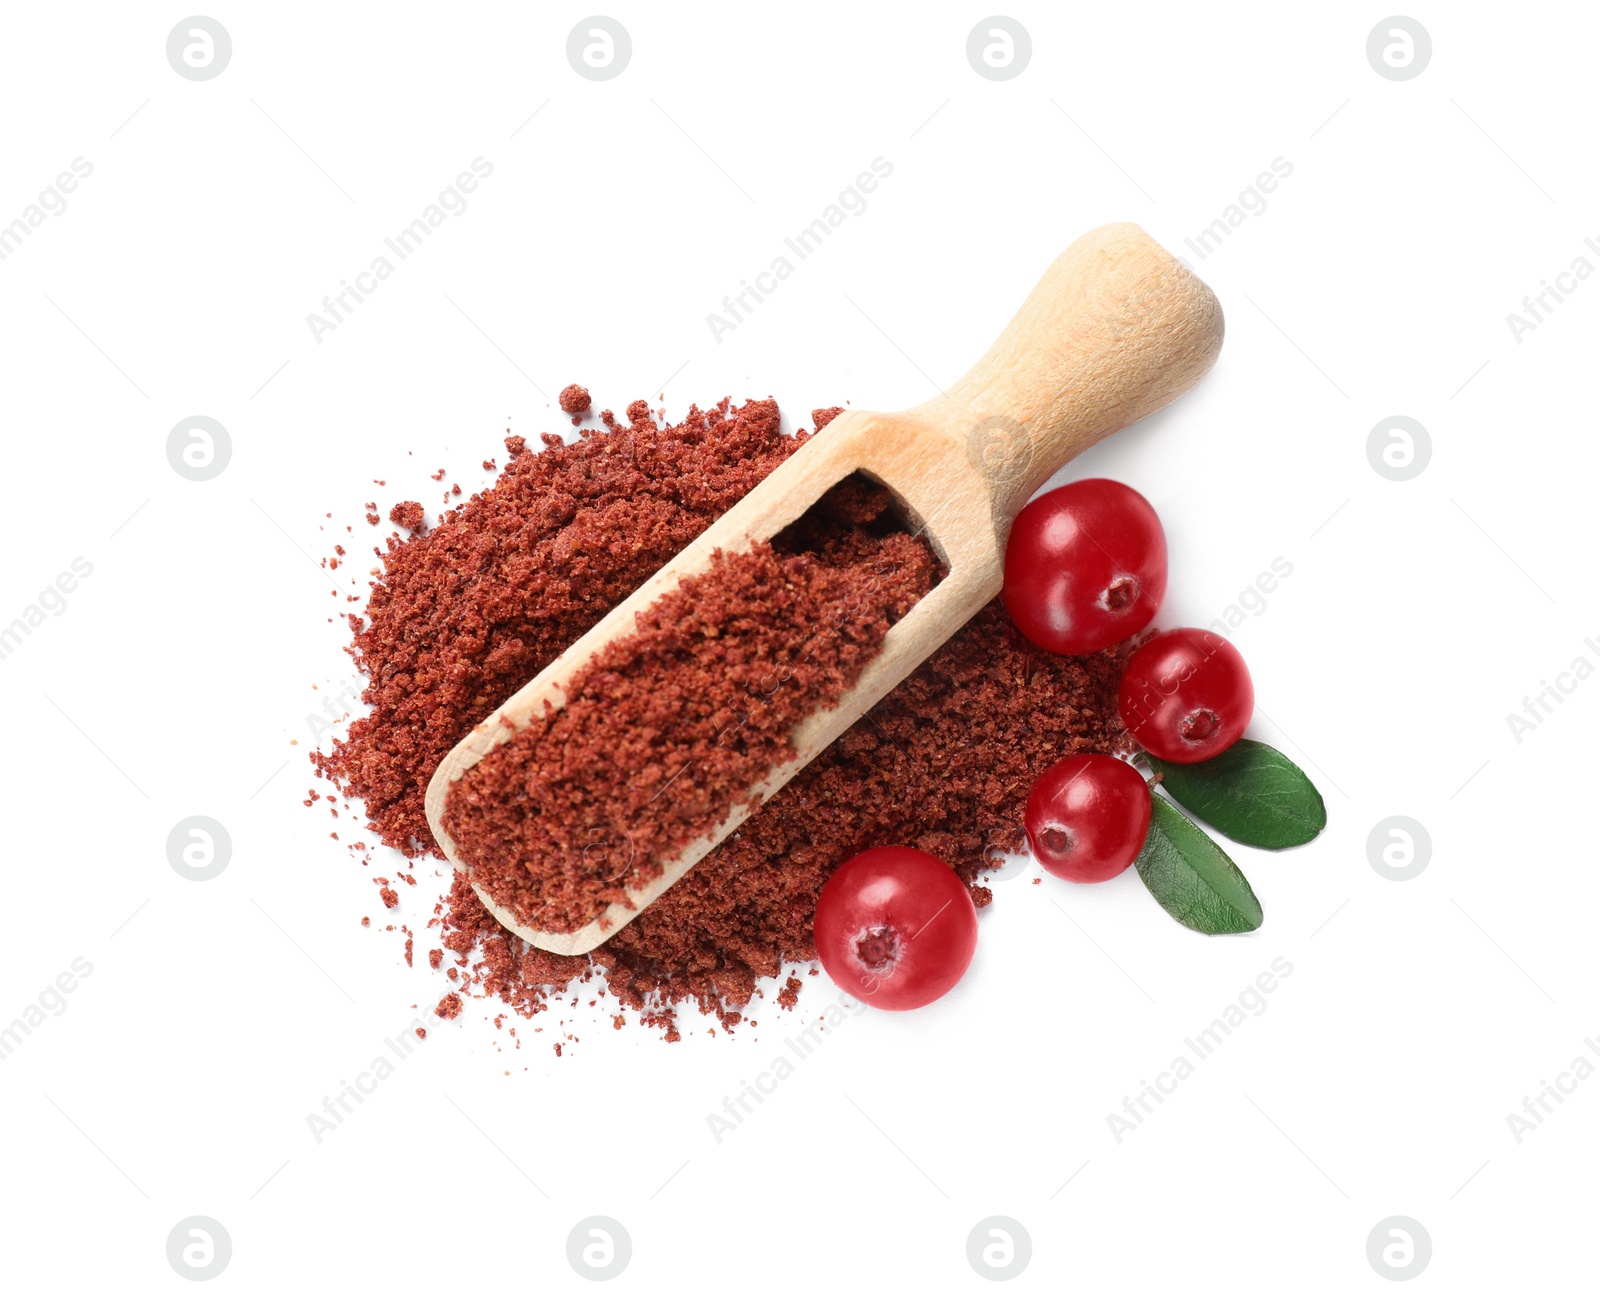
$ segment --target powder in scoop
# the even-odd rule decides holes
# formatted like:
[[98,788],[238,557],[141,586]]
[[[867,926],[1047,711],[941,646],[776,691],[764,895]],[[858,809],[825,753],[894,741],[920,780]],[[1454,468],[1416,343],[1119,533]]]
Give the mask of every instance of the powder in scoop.
[[888,631],[937,580],[939,563],[926,543],[896,526],[884,487],[850,478],[827,493],[795,524],[744,553],[714,555],[708,569],[684,580],[639,615],[635,631],[602,647],[569,681],[564,708],[536,717],[470,768],[449,790],[444,823],[473,881],[529,928],[573,932],[657,876],[670,857],[720,824],[771,770],[797,756],[792,733],[805,718],[835,706],[881,649]]

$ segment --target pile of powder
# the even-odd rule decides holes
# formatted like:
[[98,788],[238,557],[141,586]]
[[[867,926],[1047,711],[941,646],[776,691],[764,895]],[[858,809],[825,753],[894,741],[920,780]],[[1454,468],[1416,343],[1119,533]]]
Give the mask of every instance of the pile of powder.
[[443,822],[474,883],[529,928],[571,933],[661,874],[665,862],[720,823],[772,769],[796,757],[792,733],[805,718],[835,706],[881,649],[888,631],[938,580],[940,564],[926,542],[896,525],[887,489],[863,479],[846,479],[826,494],[792,526],[745,552],[715,554],[706,570],[682,581],[639,615],[635,630],[599,650],[567,683],[563,708],[537,717],[492,750],[450,787]]
[[[977,881],[996,853],[1023,847],[1022,811],[1033,777],[1069,752],[1117,750],[1127,744],[1114,704],[1127,646],[1082,658],[1057,658],[1022,641],[997,599],[639,917],[587,957],[554,957],[506,933],[458,877],[435,913],[453,991],[488,995],[529,1016],[598,971],[622,1003],[675,1039],[677,1006],[691,1001],[730,1028],[784,960],[812,960],[811,920],[817,895],[832,871],[857,850],[896,842],[930,852],[954,866],[983,906],[990,896]],[[352,617],[352,655],[369,680],[363,698],[370,708],[316,765],[344,794],[364,799],[374,833],[411,856],[435,850],[422,810],[422,794],[439,760],[468,731],[804,442],[781,435],[776,404],[759,400],[734,409],[728,401],[659,428],[642,400],[630,406],[627,427],[602,411],[604,427],[565,447],[548,434],[541,455],[510,437],[511,460],[497,482],[420,534],[391,538],[364,619]],[[776,999],[792,1006],[796,979]],[[838,411],[813,412],[819,429]]]
[[313,754],[318,769],[347,796],[363,799],[368,818],[385,843],[413,856],[436,851],[424,812],[424,792],[436,766],[460,739],[775,468],[799,442],[782,434],[775,402],[750,402],[734,412],[726,401],[708,412],[693,410],[679,425],[657,429],[642,401],[630,406],[630,426],[619,426],[609,410],[602,413],[605,426],[568,445],[546,433],[543,454],[529,450],[521,436],[506,439],[511,458],[493,486],[449,512],[424,533],[421,504],[403,502],[391,516],[414,534],[407,540],[392,535],[363,617],[351,615],[353,659],[368,681],[361,699],[371,708],[326,755]]

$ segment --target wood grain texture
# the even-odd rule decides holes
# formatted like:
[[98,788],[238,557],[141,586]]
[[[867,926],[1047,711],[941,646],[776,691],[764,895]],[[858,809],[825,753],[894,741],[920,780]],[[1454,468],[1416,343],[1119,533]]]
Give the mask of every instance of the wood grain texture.
[[[931,654],[1001,590],[1004,545],[1015,513],[1053,472],[1100,439],[1164,407],[1199,381],[1215,360],[1223,338],[1222,309],[1209,289],[1134,224],[1113,224],[1086,233],[1056,259],[987,354],[942,396],[897,415],[850,411],[839,416],[459,743],[436,770],[425,795],[428,822],[447,859],[471,881],[471,865],[461,860],[442,821],[448,787],[492,748],[549,706],[562,707],[568,681],[603,644],[633,632],[636,616],[685,577],[705,570],[714,550],[740,551],[783,530],[838,481],[859,470],[885,485],[949,568],[949,575],[888,632],[883,648],[835,709],[811,715],[794,733],[797,759],[775,770],[750,792],[763,802]],[[540,948],[566,955],[592,950],[654,900],[746,818],[745,804],[669,862],[663,874],[574,933],[531,930],[477,889],[500,923]]]

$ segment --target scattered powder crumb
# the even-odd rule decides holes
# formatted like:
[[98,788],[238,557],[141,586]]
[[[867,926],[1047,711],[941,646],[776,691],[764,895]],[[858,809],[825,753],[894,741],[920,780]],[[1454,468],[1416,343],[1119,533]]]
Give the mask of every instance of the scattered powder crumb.
[[405,501],[397,503],[390,511],[389,521],[413,533],[421,533],[426,529],[425,513],[422,505],[416,501]]

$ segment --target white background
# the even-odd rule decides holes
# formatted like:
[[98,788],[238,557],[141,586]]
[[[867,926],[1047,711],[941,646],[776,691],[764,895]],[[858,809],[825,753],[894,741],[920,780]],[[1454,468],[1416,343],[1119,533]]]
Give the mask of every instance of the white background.
[[[981,79],[964,56],[981,5],[619,6],[633,61],[615,81],[581,80],[564,56],[574,6],[222,6],[233,61],[214,81],[180,79],[163,52],[178,8],[13,6],[0,55],[0,222],[15,218],[78,156],[94,173],[0,267],[7,501],[0,623],[18,615],[78,555],[94,572],[0,667],[9,840],[0,1022],[82,955],[94,972],[0,1067],[5,1120],[4,1272],[14,1292],[188,1292],[163,1252],[174,1222],[202,1213],[227,1227],[234,1255],[215,1292],[281,1293],[295,1285],[588,1291],[565,1259],[568,1230],[593,1213],[624,1223],[634,1255],[615,1292],[747,1292],[809,1281],[842,1292],[984,1290],[965,1258],[968,1231],[994,1213],[1022,1222],[1034,1245],[1019,1291],[1380,1292],[1365,1239],[1390,1214],[1423,1222],[1435,1250],[1417,1292],[1500,1293],[1587,1277],[1600,1080],[1588,1080],[1518,1145],[1505,1119],[1600,1034],[1592,969],[1595,850],[1580,831],[1600,684],[1586,682],[1519,745],[1505,718],[1580,654],[1600,665],[1587,512],[1596,471],[1593,365],[1600,286],[1588,281],[1519,345],[1505,319],[1600,234],[1593,155],[1595,15],[1576,6],[1431,6],[1432,64],[1414,81],[1383,80],[1365,58],[1372,6],[1015,5],[1033,60],[1013,81]],[[1210,622],[1281,555],[1294,572],[1237,631],[1262,708],[1251,731],[1299,759],[1326,793],[1331,823],[1316,844],[1279,856],[1238,849],[1268,916],[1254,936],[1206,939],[1172,924],[1131,875],[1092,889],[1001,881],[968,979],[934,1009],[852,1019],[719,1146],[706,1122],[833,993],[819,976],[794,1016],[756,1007],[759,1028],[668,1044],[585,1003],[521,1027],[521,1050],[472,1002],[320,1145],[305,1118],[446,988],[361,915],[381,912],[371,875],[326,834],[356,827],[304,808],[310,712],[351,678],[322,557],[370,498],[438,500],[437,467],[470,491],[504,435],[562,427],[550,397],[575,379],[613,408],[663,391],[670,415],[724,396],[776,396],[796,423],[827,403],[895,409],[923,400],[978,356],[1050,259],[1084,229],[1130,218],[1191,260],[1224,301],[1229,335],[1216,370],[1192,396],[1072,467],[1133,483],[1162,514],[1173,562],[1163,625]],[[719,345],[705,317],[879,155],[894,169],[857,215]],[[479,155],[495,168],[458,215],[320,344],[305,319]],[[1279,955],[1295,970],[1247,1024],[1120,1145],[1106,1120]],[[167,831],[197,813],[228,827],[234,855],[219,879],[194,884],[168,868]],[[233,459],[213,482],[184,481],[164,456],[169,429],[198,413],[229,429]],[[1368,465],[1368,431],[1395,413],[1421,420],[1434,444],[1425,472],[1396,484]],[[1395,813],[1426,825],[1434,854],[1419,878],[1397,884],[1368,864],[1367,834]],[[1183,246],[1280,156],[1293,174],[1203,263]],[[423,921],[446,882],[428,865],[401,913]],[[558,1016],[581,1041],[559,1060],[550,1047]]]

